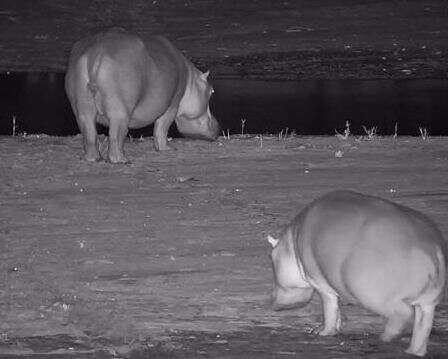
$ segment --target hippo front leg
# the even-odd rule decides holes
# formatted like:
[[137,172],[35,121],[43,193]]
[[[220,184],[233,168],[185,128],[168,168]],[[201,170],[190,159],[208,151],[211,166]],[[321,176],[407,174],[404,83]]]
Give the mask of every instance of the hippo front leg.
[[177,113],[177,108],[169,108],[166,112],[155,121],[154,128],[154,144],[157,151],[161,151],[170,150],[170,146],[168,146],[167,141],[168,130],[173,122]]
[[321,336],[327,336],[336,335],[340,331],[341,325],[341,317],[339,308],[338,303],[338,298],[336,294],[327,292],[319,292],[322,302],[324,318],[324,324],[322,329],[317,329],[316,333]]

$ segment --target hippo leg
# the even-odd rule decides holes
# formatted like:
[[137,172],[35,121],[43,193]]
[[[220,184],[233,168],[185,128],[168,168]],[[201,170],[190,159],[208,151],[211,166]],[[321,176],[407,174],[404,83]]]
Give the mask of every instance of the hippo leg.
[[400,336],[407,325],[412,316],[411,308],[408,304],[402,303],[398,307],[394,308],[394,312],[387,317],[387,321],[386,323],[384,332],[380,335],[380,339],[385,342],[389,342],[396,338]]
[[90,162],[97,161],[101,158],[98,150],[96,125],[95,118],[96,120],[97,111],[93,99],[88,91],[78,91],[79,97],[75,108],[73,108],[79,129],[83,137],[83,142],[85,154],[85,159]]
[[414,307],[415,313],[413,331],[410,345],[406,351],[406,353],[418,356],[425,356],[427,349],[427,344],[428,340],[431,330],[433,322],[435,306],[434,304],[416,304]]
[[128,132],[128,128],[129,118],[127,115],[121,115],[114,114],[113,117],[109,117],[110,121],[109,126],[109,152],[108,154],[110,163],[129,163],[128,159],[124,156],[123,145],[124,141]]
[[338,298],[336,294],[328,292],[320,292],[323,308],[324,316],[324,327],[316,332],[321,336],[327,336],[334,335],[338,333],[341,327],[341,317],[339,308],[338,303]]
[[177,112],[177,108],[170,108],[161,116],[155,121],[154,128],[154,144],[157,151],[169,150],[170,148],[167,143],[167,137],[168,131],[170,127],[173,122]]
[[85,159],[91,162],[98,161],[100,158],[97,141],[97,132],[94,117],[95,119],[95,114],[82,114],[78,114],[79,118],[78,123],[80,130],[83,136],[83,140],[85,155]]

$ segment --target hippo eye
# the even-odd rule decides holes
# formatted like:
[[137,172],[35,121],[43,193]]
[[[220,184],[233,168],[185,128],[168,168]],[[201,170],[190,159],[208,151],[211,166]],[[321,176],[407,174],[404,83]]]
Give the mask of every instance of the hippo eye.
[[214,88],[211,88],[211,94],[214,94],[215,92]]

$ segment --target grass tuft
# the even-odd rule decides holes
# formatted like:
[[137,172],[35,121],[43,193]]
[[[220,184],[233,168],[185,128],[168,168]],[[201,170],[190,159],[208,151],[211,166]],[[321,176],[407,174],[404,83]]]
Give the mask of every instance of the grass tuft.
[[367,137],[368,140],[372,140],[376,137],[377,133],[377,127],[375,126],[369,129],[368,129],[364,126],[361,127],[363,128],[365,133],[366,133]]
[[350,131],[350,123],[347,119],[345,126],[345,129],[342,135],[341,133],[340,133],[335,129],[336,134],[334,135],[338,138],[342,140],[347,140],[349,137],[351,132]]
[[428,140],[429,136],[429,134],[427,130],[427,128],[425,128],[419,127],[420,137],[421,135],[422,140]]
[[245,127],[246,119],[242,118],[241,121],[241,133],[242,137],[244,135],[244,131]]

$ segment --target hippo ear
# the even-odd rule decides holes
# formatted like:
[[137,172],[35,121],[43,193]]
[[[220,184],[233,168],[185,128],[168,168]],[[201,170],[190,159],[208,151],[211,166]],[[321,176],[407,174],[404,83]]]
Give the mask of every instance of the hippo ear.
[[210,73],[210,72],[208,69],[207,71],[201,74],[201,78],[205,81],[206,81]]
[[268,235],[267,239],[269,243],[270,243],[273,248],[278,244],[279,240],[274,238],[270,235]]

